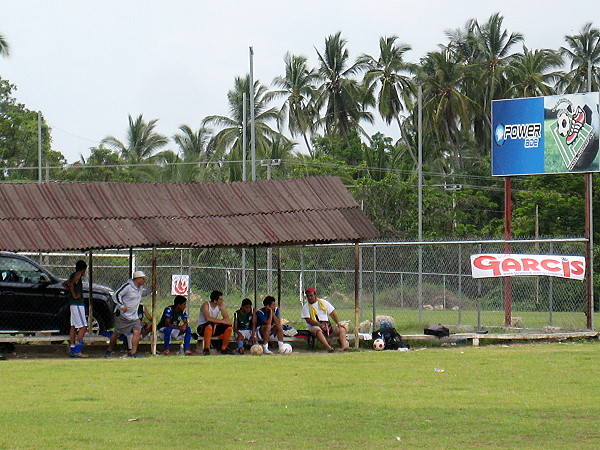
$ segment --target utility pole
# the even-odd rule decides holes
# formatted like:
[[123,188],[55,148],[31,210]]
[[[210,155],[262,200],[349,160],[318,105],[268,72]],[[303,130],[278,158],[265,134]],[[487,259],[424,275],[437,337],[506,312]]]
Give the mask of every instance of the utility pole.
[[42,172],[42,138],[41,117],[41,113],[42,112],[38,111],[38,183],[43,183]]
[[250,87],[249,85],[250,93],[250,103],[251,137],[251,149],[252,171],[252,181],[256,181],[256,154],[255,131],[255,107],[254,90],[253,67],[253,55],[254,57],[253,47],[249,47],[250,57]]
[[[273,293],[273,277],[272,270],[273,262],[272,247],[268,246],[267,249],[267,289],[269,293]],[[271,179],[271,166],[278,166],[282,163],[280,159],[267,159],[265,160],[261,160],[261,166],[267,168],[267,175],[266,179],[269,180]]]

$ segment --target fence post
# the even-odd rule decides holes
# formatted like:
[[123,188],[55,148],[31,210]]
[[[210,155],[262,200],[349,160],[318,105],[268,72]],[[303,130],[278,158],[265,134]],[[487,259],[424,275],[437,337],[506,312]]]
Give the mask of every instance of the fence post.
[[462,325],[462,263],[462,246],[460,243],[458,246],[458,290],[459,302],[458,321],[458,325]]
[[373,284],[372,291],[373,289],[372,300],[373,324],[375,324],[376,314],[376,299],[377,283],[376,260],[376,247],[377,246],[373,245]]
[[358,349],[359,347],[359,329],[358,325],[359,319],[359,301],[360,303],[359,294],[359,286],[360,256],[360,247],[358,241],[355,244],[355,249],[354,280],[355,302],[355,348]]

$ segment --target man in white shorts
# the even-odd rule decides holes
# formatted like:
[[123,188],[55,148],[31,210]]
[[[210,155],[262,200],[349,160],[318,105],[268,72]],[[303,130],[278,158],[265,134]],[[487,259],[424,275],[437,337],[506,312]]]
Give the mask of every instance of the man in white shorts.
[[[349,346],[346,337],[346,330],[345,326],[341,324],[338,318],[333,305],[326,300],[317,298],[316,288],[308,288],[305,292],[307,298],[307,302],[303,307],[301,311],[301,316],[307,323],[307,328],[325,347],[329,353],[335,351],[326,338],[330,336],[337,336],[340,343],[340,350],[343,351],[349,350]],[[330,316],[334,321],[337,326],[332,326],[329,320]]]
[[88,324],[85,309],[83,295],[83,283],[82,278],[86,271],[88,265],[82,260],[78,260],[75,266],[75,271],[65,283],[68,290],[68,296],[70,304],[70,356],[79,358],[88,356],[82,354],[83,338],[87,330]]
[[152,291],[142,288],[146,281],[146,277],[143,271],[135,271],[130,279],[117,290],[115,294],[115,300],[117,304],[115,311],[115,325],[105,357],[110,357],[120,334],[126,335],[133,334],[129,356],[137,359],[145,356],[137,351],[142,327],[138,312],[139,305],[142,297],[148,295]]

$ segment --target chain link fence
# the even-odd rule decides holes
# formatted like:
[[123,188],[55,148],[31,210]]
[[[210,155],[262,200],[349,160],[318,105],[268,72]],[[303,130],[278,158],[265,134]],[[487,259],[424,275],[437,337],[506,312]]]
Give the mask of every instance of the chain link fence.
[[[414,242],[379,242],[361,243],[359,247],[359,292],[361,321],[374,321],[377,315],[393,316],[397,329],[404,333],[421,331],[426,326],[439,323],[468,330],[494,329],[504,324],[504,278],[472,279],[470,267],[470,255],[477,253],[504,253],[504,241]],[[207,300],[212,289],[224,292],[228,309],[235,312],[244,297],[255,299],[260,308],[264,296],[270,294],[276,296],[280,279],[282,317],[288,319],[295,328],[305,328],[299,315],[305,287],[316,287],[320,296],[328,299],[335,305],[342,320],[354,321],[355,244],[324,245],[247,249],[198,248],[184,249],[163,248],[156,250],[157,270],[157,318],[171,302],[171,275],[188,274],[191,282],[188,306],[190,321],[194,329],[202,302]],[[586,287],[584,282],[552,277],[512,277],[512,326],[520,328],[554,330],[586,330]],[[130,251],[97,251],[92,254],[93,282],[117,289],[130,275],[130,255],[132,270],[143,270],[152,277],[153,249],[135,249]],[[543,240],[511,241],[512,253],[529,254],[585,255],[585,239]],[[89,254],[64,253],[56,254],[37,254],[27,254],[60,278],[68,277],[78,259],[89,261]],[[419,272],[419,248],[423,254]],[[150,307],[151,299],[145,298],[145,304]]]

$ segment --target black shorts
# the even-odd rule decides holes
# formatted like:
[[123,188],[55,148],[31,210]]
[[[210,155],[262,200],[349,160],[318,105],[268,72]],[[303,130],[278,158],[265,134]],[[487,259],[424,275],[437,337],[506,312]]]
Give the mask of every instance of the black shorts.
[[204,335],[204,331],[207,326],[212,326],[213,330],[212,335],[215,336],[219,336],[223,334],[227,329],[231,327],[231,325],[221,324],[215,324],[211,322],[207,322],[197,327],[197,332],[199,336],[203,336]]

